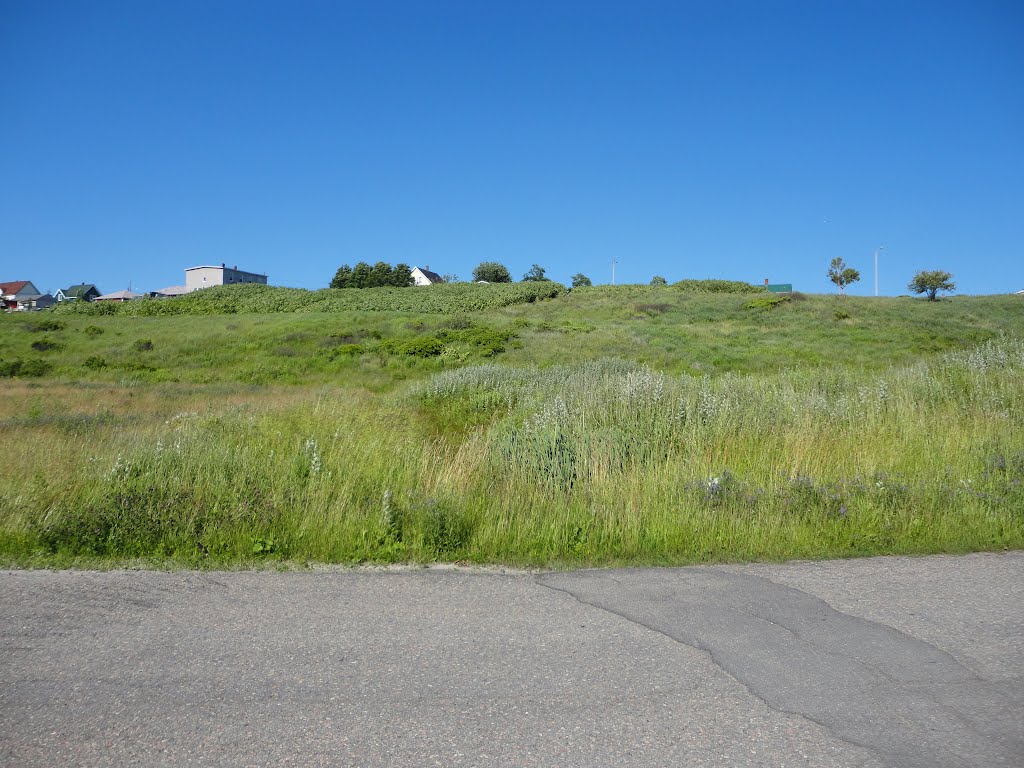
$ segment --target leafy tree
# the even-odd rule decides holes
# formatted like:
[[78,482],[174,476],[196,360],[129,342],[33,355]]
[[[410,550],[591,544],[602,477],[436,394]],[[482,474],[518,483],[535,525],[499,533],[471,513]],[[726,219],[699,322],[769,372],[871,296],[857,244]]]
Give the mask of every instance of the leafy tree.
[[330,283],[330,288],[345,288],[350,287],[353,269],[347,264],[343,264],[337,271]]
[[484,281],[492,283],[508,283],[512,282],[511,276],[507,268],[503,265],[497,262],[482,262],[473,271],[473,278],[474,282]]
[[350,282],[349,287],[360,288],[364,288],[369,287],[372,274],[372,269],[368,263],[362,261],[357,263],[353,270],[353,273]]
[[522,282],[540,282],[549,281],[549,279],[545,277],[546,270],[537,264],[533,264],[530,270],[523,275]]
[[361,288],[390,286],[395,287],[406,287],[414,284],[411,273],[411,268],[406,264],[399,263],[393,267],[386,262],[380,261],[371,267],[367,262],[360,262],[353,268],[346,264],[341,266],[337,271],[330,284],[330,288]]
[[581,273],[577,273],[571,277],[571,284],[573,288],[593,286],[590,278]]
[[408,287],[413,285],[414,281],[412,275],[412,268],[408,265],[404,263],[397,263],[392,271],[389,284],[395,287]]
[[379,260],[371,269],[368,287],[382,287],[390,284],[392,276],[392,269],[390,264]]
[[919,271],[908,285],[908,289],[917,294],[926,294],[929,301],[935,301],[939,292],[950,292],[955,290],[956,285],[952,281],[951,273],[939,270]]
[[834,257],[831,262],[827,274],[829,278],[838,288],[841,294],[845,295],[845,290],[847,286],[860,280],[860,275],[859,271],[847,266],[841,257]]
[[459,279],[458,275],[454,273],[445,273],[442,277],[442,281],[446,283],[458,283]]
[[651,280],[650,285],[655,286],[667,286],[667,281],[665,277],[659,275],[655,275]]

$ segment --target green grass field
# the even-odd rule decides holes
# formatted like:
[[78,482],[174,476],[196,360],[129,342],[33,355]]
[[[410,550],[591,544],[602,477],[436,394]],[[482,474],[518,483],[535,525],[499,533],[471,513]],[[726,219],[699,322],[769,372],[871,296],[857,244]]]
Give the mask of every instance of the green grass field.
[[1024,302],[1018,297],[957,297],[941,301],[798,295],[771,307],[764,293],[704,293],[697,286],[535,287],[517,285],[305,292],[249,286],[207,290],[188,298],[0,317],[0,556],[6,564],[243,566],[261,563],[451,561],[539,566],[700,562],[963,551],[1024,547]]

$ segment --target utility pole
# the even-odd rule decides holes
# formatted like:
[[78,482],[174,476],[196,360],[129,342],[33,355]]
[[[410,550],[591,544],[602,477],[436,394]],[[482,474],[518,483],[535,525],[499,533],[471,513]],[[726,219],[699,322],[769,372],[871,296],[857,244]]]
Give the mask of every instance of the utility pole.
[[611,263],[612,269],[612,284],[614,287],[615,283],[615,267],[617,263],[617,259],[612,259]]
[[879,297],[878,278],[878,261],[879,253],[885,246],[880,246],[875,249],[874,256],[875,278],[875,297]]

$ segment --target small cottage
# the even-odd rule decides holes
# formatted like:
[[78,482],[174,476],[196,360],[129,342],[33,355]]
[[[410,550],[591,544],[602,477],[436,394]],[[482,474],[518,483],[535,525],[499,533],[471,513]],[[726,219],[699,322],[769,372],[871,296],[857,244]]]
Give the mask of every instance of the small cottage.
[[422,268],[418,267],[414,267],[411,273],[416,286],[425,286],[444,282],[443,278],[435,272],[429,271],[429,265]]

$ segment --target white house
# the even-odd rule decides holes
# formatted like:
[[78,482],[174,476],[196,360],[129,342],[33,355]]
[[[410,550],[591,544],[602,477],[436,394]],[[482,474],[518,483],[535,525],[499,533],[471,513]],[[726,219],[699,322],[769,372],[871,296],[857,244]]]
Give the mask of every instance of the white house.
[[185,287],[188,292],[217,285],[229,285],[246,283],[267,284],[267,275],[258,274],[240,270],[236,267],[228,268],[223,263],[219,266],[196,266],[185,270],[186,281]]
[[422,268],[418,267],[414,267],[411,273],[416,286],[425,286],[444,282],[443,278],[435,272],[430,272],[429,265]]

